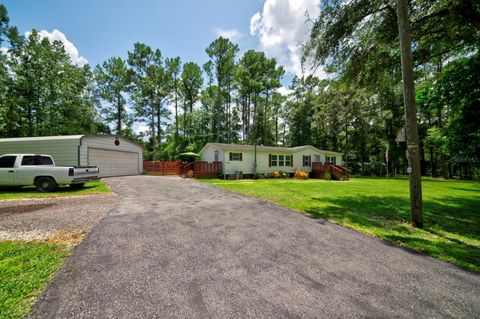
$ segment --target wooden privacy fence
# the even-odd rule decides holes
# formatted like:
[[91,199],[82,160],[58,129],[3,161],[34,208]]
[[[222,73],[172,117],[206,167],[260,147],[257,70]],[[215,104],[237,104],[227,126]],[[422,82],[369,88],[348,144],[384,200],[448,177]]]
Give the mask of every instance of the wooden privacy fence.
[[183,177],[208,178],[216,178],[222,175],[222,162],[215,162],[197,161],[195,162],[185,163],[181,165],[180,171],[180,175]]
[[172,161],[144,161],[144,170],[148,172],[149,174],[154,175],[180,175],[180,168],[181,164],[180,162]]
[[194,162],[194,177],[197,178],[215,178],[219,177],[222,173],[222,162],[211,162],[201,161],[198,161]]
[[323,164],[320,162],[312,162],[312,177],[318,179],[324,179],[326,171]]

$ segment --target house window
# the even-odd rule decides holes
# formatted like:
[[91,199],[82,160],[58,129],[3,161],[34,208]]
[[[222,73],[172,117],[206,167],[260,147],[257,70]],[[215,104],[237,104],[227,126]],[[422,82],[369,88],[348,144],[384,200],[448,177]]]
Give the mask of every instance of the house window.
[[215,150],[214,155],[214,161],[218,162],[219,160],[219,151],[217,150]]
[[285,166],[289,167],[292,166],[294,165],[292,165],[293,159],[293,155],[286,155],[285,158]]
[[337,165],[336,164],[336,156],[326,156],[326,163],[331,164]]
[[242,153],[234,153],[230,152],[229,155],[229,160],[232,161],[242,161]]
[[276,155],[271,155],[271,166],[276,166],[274,167],[278,166],[278,160],[277,162],[278,156]]
[[311,156],[309,155],[303,155],[303,167],[310,167],[311,165]]
[[291,167],[293,163],[293,155],[281,155],[269,154],[269,166],[277,167]]

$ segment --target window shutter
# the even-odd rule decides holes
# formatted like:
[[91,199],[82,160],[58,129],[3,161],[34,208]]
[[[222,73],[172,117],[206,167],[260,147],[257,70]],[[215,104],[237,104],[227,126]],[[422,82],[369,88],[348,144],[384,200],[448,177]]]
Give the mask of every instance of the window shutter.
[[272,165],[272,156],[273,155],[269,154],[269,167],[273,166]]
[[243,161],[243,153],[239,153],[240,155],[240,161]]
[[233,153],[229,152],[229,161],[232,161],[232,154]]
[[290,155],[290,163],[291,165],[289,166],[293,167],[293,155]]

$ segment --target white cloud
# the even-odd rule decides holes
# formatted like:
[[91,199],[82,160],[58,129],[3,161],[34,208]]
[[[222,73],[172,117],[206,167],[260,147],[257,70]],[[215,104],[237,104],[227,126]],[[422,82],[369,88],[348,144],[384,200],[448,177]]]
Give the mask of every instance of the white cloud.
[[145,133],[149,132],[150,128],[147,123],[139,122],[135,122],[132,127],[132,130],[136,133]]
[[278,88],[277,87],[276,92],[277,92],[284,96],[288,96],[289,94],[293,93],[293,90],[285,87],[283,86],[282,86]]
[[[78,49],[75,47],[73,43],[69,41],[63,33],[56,29],[54,29],[51,33],[45,30],[38,31],[40,38],[47,38],[51,42],[57,40],[63,43],[66,53],[71,57],[72,63],[81,67],[88,63],[87,59],[79,55]],[[26,32],[25,35],[27,37],[32,33],[30,32]]]
[[275,57],[280,64],[284,66],[287,72],[300,76],[303,74],[307,75],[313,73],[320,77],[326,77],[325,73],[320,67],[313,71],[311,66],[305,66],[302,71],[301,57],[302,53],[301,45],[308,39],[311,26],[311,23],[307,22],[308,17],[314,19],[320,14],[320,0],[265,0],[262,12],[257,12],[251,17],[250,24],[250,34],[259,38],[261,48],[268,56]]
[[217,28],[213,30],[217,37],[221,37],[229,39],[232,41],[235,41],[243,37],[243,35],[239,30],[235,29],[227,29]]

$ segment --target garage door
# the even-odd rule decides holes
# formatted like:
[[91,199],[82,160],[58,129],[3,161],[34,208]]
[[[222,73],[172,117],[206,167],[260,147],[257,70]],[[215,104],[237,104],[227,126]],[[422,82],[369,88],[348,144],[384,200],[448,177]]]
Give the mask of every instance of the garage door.
[[89,165],[95,165],[99,166],[101,177],[131,175],[138,175],[139,168],[139,154],[135,152],[129,152],[92,148],[88,148],[88,161]]

